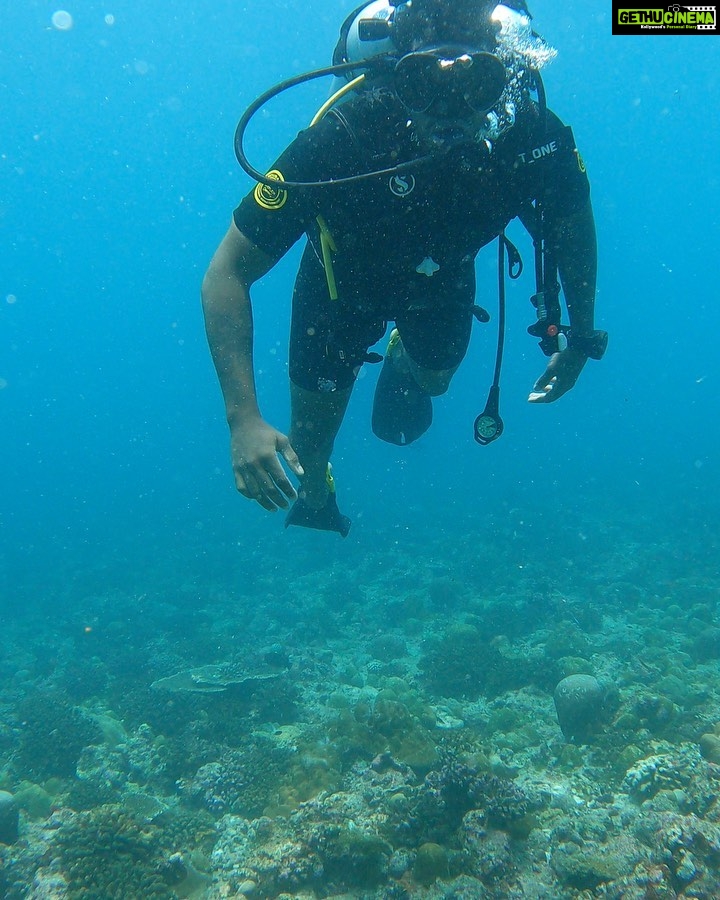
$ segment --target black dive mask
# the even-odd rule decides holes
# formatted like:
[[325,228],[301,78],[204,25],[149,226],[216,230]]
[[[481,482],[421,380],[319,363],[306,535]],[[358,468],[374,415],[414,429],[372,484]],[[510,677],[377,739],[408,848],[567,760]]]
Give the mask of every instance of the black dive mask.
[[441,118],[462,118],[469,114],[488,113],[499,101],[507,81],[506,68],[498,57],[489,52],[470,50],[454,46],[425,48],[406,54],[396,64],[394,70],[394,89],[401,102],[410,113],[424,113]]

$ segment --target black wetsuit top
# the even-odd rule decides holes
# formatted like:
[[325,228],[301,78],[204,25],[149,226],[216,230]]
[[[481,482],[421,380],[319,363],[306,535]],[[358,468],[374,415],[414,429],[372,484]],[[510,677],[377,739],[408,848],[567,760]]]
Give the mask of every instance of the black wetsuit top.
[[[434,369],[457,364],[465,352],[475,288],[474,261],[477,252],[500,233],[510,220],[529,210],[532,201],[541,197],[548,218],[570,215],[586,205],[590,187],[570,130],[549,110],[544,123],[535,104],[517,114],[516,123],[489,148],[484,142],[460,146],[395,175],[379,176],[353,184],[275,191],[256,187],[235,210],[234,221],[239,230],[271,258],[278,259],[305,233],[309,240],[296,282],[291,347],[291,378],[302,386],[315,390],[350,384],[368,346],[381,337],[387,320],[396,320],[412,357]],[[272,166],[287,181],[326,181],[385,168],[423,156],[403,108],[392,94],[365,92],[347,101],[314,126],[301,132]],[[324,219],[336,247],[332,257],[339,300],[330,300],[322,260],[317,217]],[[426,326],[435,354],[416,340],[417,352],[412,353],[409,319],[402,328],[403,318],[420,310],[428,311]],[[452,308],[463,310],[461,334],[455,335],[447,352],[437,348],[437,325],[446,333],[451,321],[437,317]],[[340,368],[330,359],[338,348],[345,366]]]

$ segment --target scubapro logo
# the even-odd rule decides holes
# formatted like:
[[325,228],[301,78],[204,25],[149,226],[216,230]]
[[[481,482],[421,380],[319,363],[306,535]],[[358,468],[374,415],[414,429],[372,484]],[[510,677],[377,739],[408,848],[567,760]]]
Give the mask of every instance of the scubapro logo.
[[389,181],[389,186],[392,193],[396,196],[401,198],[410,194],[415,189],[415,177],[411,174],[407,175],[393,175]]

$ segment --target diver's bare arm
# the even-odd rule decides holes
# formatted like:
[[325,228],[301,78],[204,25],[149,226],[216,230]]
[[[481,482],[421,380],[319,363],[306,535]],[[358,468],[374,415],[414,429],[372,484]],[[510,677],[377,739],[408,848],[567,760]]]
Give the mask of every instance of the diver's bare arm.
[[252,284],[272,267],[274,261],[256,247],[232,224],[215,254],[203,281],[202,298],[208,340],[223,394],[231,436],[231,454],[236,487],[240,493],[271,511],[288,507],[288,499],[294,500],[297,494],[280,461],[278,453],[297,477],[302,477],[303,471],[287,437],[262,419],[258,406],[253,365],[253,317],[249,290]]
[[253,318],[249,290],[251,285],[271,268],[273,261],[252,244],[236,227],[233,222],[215,253],[202,283],[202,303],[208,341],[224,398],[227,418],[230,426],[248,417],[259,416],[253,366]]

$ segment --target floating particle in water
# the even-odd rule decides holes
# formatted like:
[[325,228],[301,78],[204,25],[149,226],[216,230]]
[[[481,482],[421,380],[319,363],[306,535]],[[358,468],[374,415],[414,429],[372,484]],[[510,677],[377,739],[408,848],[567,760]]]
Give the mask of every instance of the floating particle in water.
[[8,384],[7,380],[1,377],[0,378],[0,390],[7,388]]
[[104,21],[106,25],[111,26],[115,24],[115,16],[112,14],[106,14],[104,17]]
[[67,10],[56,10],[51,17],[52,26],[59,31],[69,31],[73,26],[73,17]]
[[11,305],[16,303],[17,301],[17,296],[11,293],[10,293],[6,295],[6,303],[10,304]]
[[150,65],[144,60],[136,60],[133,65],[134,69],[136,73],[143,76],[147,74],[150,70]]

